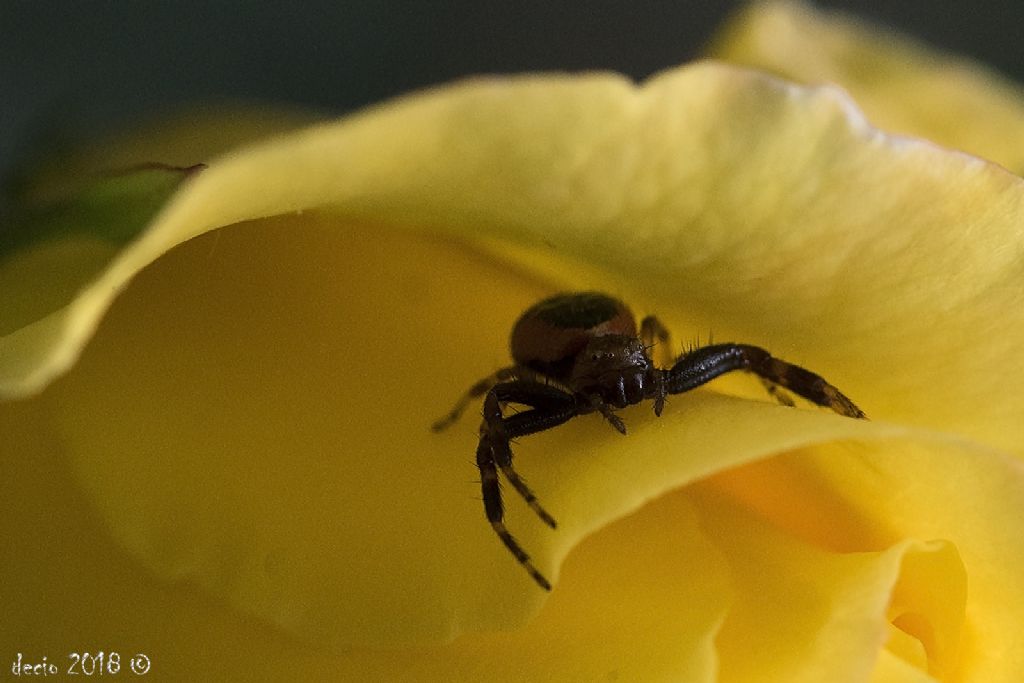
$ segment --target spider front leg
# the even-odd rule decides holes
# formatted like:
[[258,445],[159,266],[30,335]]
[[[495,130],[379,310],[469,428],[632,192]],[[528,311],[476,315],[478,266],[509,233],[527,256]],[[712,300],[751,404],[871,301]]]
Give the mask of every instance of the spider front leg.
[[[484,402],[484,421],[481,427],[481,436],[477,451],[477,464],[480,470],[482,492],[486,516],[492,527],[506,547],[539,585],[546,590],[551,590],[551,584],[532,563],[529,556],[503,524],[504,510],[497,470],[502,472],[516,490],[545,523],[554,528],[557,523],[540,505],[534,494],[515,470],[512,464],[511,439],[545,430],[567,421],[579,413],[574,396],[554,387],[534,382],[518,381],[494,385],[488,392]],[[500,406],[506,402],[518,403],[534,407],[530,410],[505,417]]]
[[865,414],[846,396],[820,376],[806,369],[774,357],[766,350],[755,346],[731,343],[714,345],[700,348],[683,355],[665,375],[665,388],[668,394],[682,393],[702,385],[723,374],[736,370],[750,371],[767,381],[780,386],[821,406],[829,408],[842,415],[855,418],[866,418]]

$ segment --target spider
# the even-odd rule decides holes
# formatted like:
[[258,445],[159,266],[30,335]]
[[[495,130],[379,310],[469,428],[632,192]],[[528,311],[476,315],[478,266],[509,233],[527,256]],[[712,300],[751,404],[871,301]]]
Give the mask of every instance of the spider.
[[[499,470],[529,506],[550,528],[556,528],[556,520],[545,510],[513,466],[510,440],[556,427],[577,416],[597,412],[623,436],[627,427],[614,411],[652,398],[655,416],[661,416],[667,396],[687,392],[725,373],[741,369],[758,375],[774,398],[791,407],[793,403],[780,387],[852,419],[866,416],[852,401],[816,373],[774,357],[761,347],[736,343],[715,344],[694,348],[680,355],[668,370],[655,367],[649,354],[656,341],[667,346],[669,332],[654,315],[643,318],[638,335],[634,317],[623,302],[600,292],[561,293],[541,301],[524,312],[513,327],[509,344],[514,363],[475,383],[445,416],[431,425],[435,433],[453,425],[471,401],[484,395],[482,423],[476,461],[480,471],[485,516],[501,541],[540,587],[550,592],[551,586],[504,524],[504,508],[499,485]],[[521,404],[529,409],[506,415],[503,410],[506,403]]]

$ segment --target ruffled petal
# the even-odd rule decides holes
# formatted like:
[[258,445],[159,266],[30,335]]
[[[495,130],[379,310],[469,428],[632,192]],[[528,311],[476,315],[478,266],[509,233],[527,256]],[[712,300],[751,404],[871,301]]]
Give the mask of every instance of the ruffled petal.
[[839,11],[816,10],[809,2],[775,1],[752,3],[723,28],[709,50],[709,56],[765,70],[796,81],[813,84],[834,83],[848,90],[873,123],[885,130],[917,136],[993,160],[1021,175],[1024,170],[1024,93],[1021,86],[977,62],[947,54],[883,27],[875,26]]

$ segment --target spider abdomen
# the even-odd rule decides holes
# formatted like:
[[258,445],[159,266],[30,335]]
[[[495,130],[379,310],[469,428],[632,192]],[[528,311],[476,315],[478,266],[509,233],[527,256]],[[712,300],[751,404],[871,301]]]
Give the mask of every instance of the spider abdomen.
[[557,379],[567,379],[571,373],[576,358],[593,338],[608,335],[636,336],[636,324],[632,313],[624,303],[608,295],[596,292],[557,294],[536,304],[523,313],[515,324],[510,337],[511,355],[516,363]]

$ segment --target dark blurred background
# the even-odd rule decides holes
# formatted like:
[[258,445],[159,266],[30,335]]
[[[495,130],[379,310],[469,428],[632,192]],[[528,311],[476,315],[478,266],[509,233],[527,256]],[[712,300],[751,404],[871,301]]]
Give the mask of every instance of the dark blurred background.
[[[124,125],[145,116],[181,110],[186,103],[228,100],[287,102],[340,113],[405,91],[469,74],[548,70],[612,69],[639,78],[695,57],[718,24],[744,3],[735,0],[527,1],[491,2],[480,0],[312,0],[290,3],[201,0],[161,2],[154,0],[0,0],[0,174],[38,140],[58,126],[64,135],[86,135]],[[933,44],[980,59],[1008,75],[1024,80],[1024,53],[1021,49],[1024,3],[1020,0],[973,2],[910,0],[819,0],[818,6],[844,9],[917,36]]]

